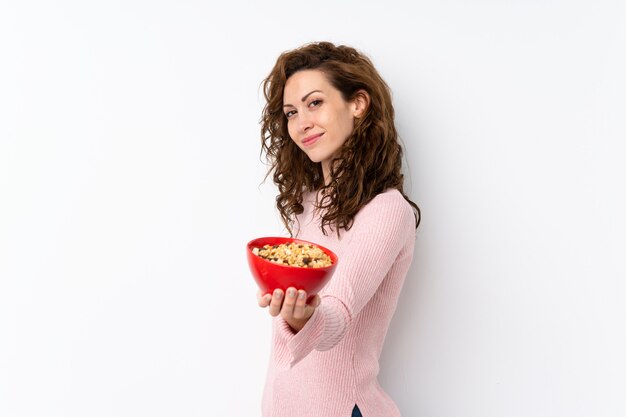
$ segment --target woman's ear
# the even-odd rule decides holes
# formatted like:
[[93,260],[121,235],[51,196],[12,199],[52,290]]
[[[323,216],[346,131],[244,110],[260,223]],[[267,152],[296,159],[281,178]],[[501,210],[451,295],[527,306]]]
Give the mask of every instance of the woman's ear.
[[353,100],[354,108],[353,116],[356,118],[360,118],[364,114],[368,108],[370,103],[370,97],[368,92],[364,90],[358,90]]

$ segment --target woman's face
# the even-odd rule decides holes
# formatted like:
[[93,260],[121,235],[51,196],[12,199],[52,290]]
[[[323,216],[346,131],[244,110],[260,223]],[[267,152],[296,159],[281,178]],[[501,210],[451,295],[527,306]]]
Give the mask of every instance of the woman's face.
[[297,145],[314,162],[321,162],[324,176],[328,180],[329,164],[353,130],[355,117],[359,114],[359,101],[349,102],[344,100],[339,90],[333,87],[322,72],[318,70],[302,70],[292,75],[286,82],[283,97],[283,110],[287,118],[288,131],[291,138]]

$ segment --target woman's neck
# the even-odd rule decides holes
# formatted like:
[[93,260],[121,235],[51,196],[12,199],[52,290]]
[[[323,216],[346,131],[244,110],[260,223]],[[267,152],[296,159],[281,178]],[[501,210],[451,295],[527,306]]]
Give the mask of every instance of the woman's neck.
[[321,165],[324,181],[325,186],[329,185],[331,177],[330,176],[330,169],[329,162],[327,161],[321,161]]

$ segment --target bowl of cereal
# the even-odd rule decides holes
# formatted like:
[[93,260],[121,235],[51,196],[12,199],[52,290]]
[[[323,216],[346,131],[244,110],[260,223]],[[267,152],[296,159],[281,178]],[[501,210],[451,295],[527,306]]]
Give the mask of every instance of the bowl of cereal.
[[330,279],[335,270],[338,260],[337,255],[328,249],[314,243],[298,239],[282,237],[262,237],[250,241],[247,245],[247,258],[250,269],[255,280],[260,289],[266,294],[271,293],[276,289],[286,290],[289,286],[306,291],[310,297],[320,291]]

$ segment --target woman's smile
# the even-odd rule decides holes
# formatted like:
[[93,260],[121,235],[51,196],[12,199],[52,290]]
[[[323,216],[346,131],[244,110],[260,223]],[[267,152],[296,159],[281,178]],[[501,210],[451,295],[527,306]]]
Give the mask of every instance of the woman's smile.
[[324,133],[320,133],[318,134],[312,135],[304,138],[303,140],[302,138],[302,144],[304,147],[308,147],[311,146],[318,141],[318,140],[323,134]]

